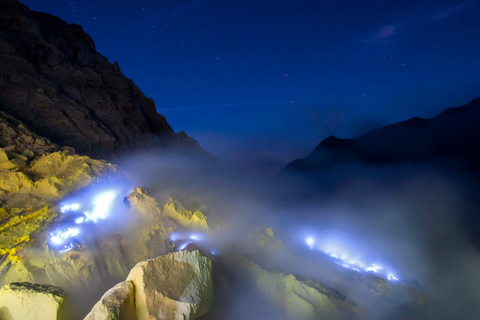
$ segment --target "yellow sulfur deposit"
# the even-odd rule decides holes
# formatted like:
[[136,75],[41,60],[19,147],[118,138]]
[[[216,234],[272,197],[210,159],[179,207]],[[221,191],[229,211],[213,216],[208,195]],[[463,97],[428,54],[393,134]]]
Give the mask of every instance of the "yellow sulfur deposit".
[[[49,210],[51,208],[47,205],[37,210],[26,210],[6,220],[8,221],[3,220],[0,226],[0,255],[8,254],[9,259],[14,262],[18,262],[19,259],[16,252],[23,248],[19,245],[30,242],[32,234],[43,230],[46,225],[50,221],[57,216],[58,212]],[[8,211],[18,211],[15,208]],[[6,212],[9,208],[4,209]]]
[[34,161],[26,169],[0,170],[0,199],[7,207],[26,207],[38,205],[41,201],[56,201],[68,193],[79,189],[98,179],[105,174],[111,173],[117,171],[116,166],[101,160],[95,160],[85,156],[73,155],[65,151],[61,151],[48,154],[44,154],[38,159]]
[[184,227],[189,228],[208,231],[209,227],[207,223],[207,217],[203,213],[198,210],[193,211],[187,209],[179,202],[175,200],[171,200],[171,201],[164,205],[164,214],[172,219],[177,223]]

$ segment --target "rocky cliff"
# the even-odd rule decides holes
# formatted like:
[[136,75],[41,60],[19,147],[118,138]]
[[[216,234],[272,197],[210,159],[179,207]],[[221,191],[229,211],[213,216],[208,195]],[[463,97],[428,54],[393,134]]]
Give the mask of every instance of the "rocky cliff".
[[0,0],[0,110],[22,121],[37,134],[41,135],[62,146],[72,146],[79,153],[98,158],[112,159],[128,151],[148,149],[185,149],[200,154],[207,155],[195,139],[189,137],[183,132],[176,134],[163,116],[157,113],[153,100],[146,97],[132,81],[123,75],[117,62],[112,64],[96,50],[94,42],[90,36],[83,31],[81,25],[69,24],[57,17],[44,13],[30,11],[27,7],[16,1]]

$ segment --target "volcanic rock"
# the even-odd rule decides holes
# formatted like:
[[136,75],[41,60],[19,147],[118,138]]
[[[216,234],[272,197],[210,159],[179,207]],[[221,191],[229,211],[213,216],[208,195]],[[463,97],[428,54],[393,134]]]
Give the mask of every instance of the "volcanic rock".
[[[0,110],[21,121],[36,133],[49,139],[59,145],[73,147],[80,153],[93,157],[113,159],[127,151],[149,149],[185,149],[195,154],[211,157],[196,141],[182,132],[176,134],[163,116],[157,113],[153,100],[146,97],[131,80],[125,77],[120,70],[118,63],[111,63],[97,51],[91,37],[85,33],[80,25],[70,24],[49,14],[30,11],[27,7],[16,1],[0,0]],[[26,138],[24,142],[40,146],[50,144],[45,140],[38,141]],[[22,136],[17,130],[7,130],[10,136]]]
[[164,207],[163,213],[172,219],[181,226],[192,229],[208,231],[209,227],[207,223],[207,217],[203,213],[198,210],[194,210],[194,211],[186,209],[179,201],[171,199]]
[[357,318],[362,313],[355,304],[345,296],[339,292],[322,284],[321,282],[309,279],[299,278],[292,274],[287,274],[267,271],[251,260],[242,256],[238,255],[229,263],[233,263],[232,267],[247,275],[266,300],[276,307],[281,309],[292,319],[346,319]]
[[19,283],[11,283],[3,287],[0,291],[0,319],[23,320],[27,319],[32,320],[52,320],[61,319],[61,308],[66,296],[65,292],[61,288],[49,285],[42,285],[25,282]]
[[134,295],[134,287],[132,281],[125,281],[118,284],[114,287],[106,292],[85,318],[85,320],[123,320],[136,319]]
[[196,319],[209,311],[213,298],[212,263],[210,259],[201,255],[198,251],[191,251],[184,250],[139,263],[131,271],[126,281],[133,281],[135,288],[135,303],[138,320],[169,319]]
[[[23,207],[36,206],[42,201],[52,201],[57,200],[68,193],[79,189],[107,174],[115,172],[117,170],[115,166],[104,161],[96,160],[90,158],[86,156],[72,155],[65,151],[43,155],[26,167],[26,163],[17,163],[23,160],[15,159],[3,163],[13,163],[14,166],[2,166],[3,169],[10,169],[0,171],[0,201],[3,201],[4,205],[10,207]],[[12,170],[20,168],[25,170]]]
[[177,228],[176,224],[162,214],[160,207],[156,199],[148,195],[145,189],[138,187],[124,199],[124,203],[129,207],[133,217],[132,226],[132,232],[129,233],[127,242],[132,243],[136,249],[131,253],[134,263],[150,258],[165,254],[171,250],[170,243],[170,234]]
[[[33,132],[23,123],[17,119],[9,115],[4,112],[0,111],[0,147],[5,151],[9,159],[17,158],[24,161],[31,160],[36,154],[39,155],[50,152],[59,151],[61,148],[57,145],[53,143],[48,139]],[[65,150],[73,151],[73,148],[68,148],[62,148]]]
[[252,241],[262,254],[266,254],[271,253],[280,249],[283,248],[283,242],[278,239],[275,236],[273,228],[270,227],[265,229],[255,228],[254,232],[250,236]]
[[0,148],[0,164],[2,164],[9,161],[9,159],[4,149],[2,148]]

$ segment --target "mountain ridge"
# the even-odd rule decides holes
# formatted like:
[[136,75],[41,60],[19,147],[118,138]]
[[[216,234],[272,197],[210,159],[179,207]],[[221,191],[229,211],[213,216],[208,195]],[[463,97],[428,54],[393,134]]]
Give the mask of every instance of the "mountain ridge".
[[321,171],[342,163],[358,163],[374,165],[390,164],[408,161],[418,162],[442,159],[463,159],[467,161],[469,168],[475,171],[480,171],[478,164],[480,157],[480,127],[476,124],[480,118],[480,98],[476,98],[467,104],[460,107],[448,108],[436,116],[430,119],[414,117],[404,121],[379,128],[353,139],[341,139],[334,136],[330,136],[319,143],[311,153],[302,159],[296,159],[285,166],[280,172],[301,172],[305,173]]

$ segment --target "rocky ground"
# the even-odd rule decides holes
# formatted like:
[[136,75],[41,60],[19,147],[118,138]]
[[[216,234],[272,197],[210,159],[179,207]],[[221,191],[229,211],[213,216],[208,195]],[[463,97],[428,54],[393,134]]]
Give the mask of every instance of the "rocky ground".
[[[220,221],[209,221],[203,211],[207,207],[196,199],[157,192],[152,194],[140,187],[132,188],[118,199],[119,204],[113,210],[117,220],[126,220],[119,224],[107,219],[104,225],[111,225],[111,231],[100,231],[95,223],[85,225],[91,234],[72,242],[70,247],[56,248],[52,243],[52,229],[64,223],[69,213],[62,210],[62,200],[103,183],[113,176],[129,177],[119,166],[76,154],[74,148],[58,146],[46,138],[33,133],[25,124],[2,113],[0,119],[1,130],[0,197],[2,204],[0,211],[0,284],[4,286],[1,292],[0,316],[10,319],[36,319],[30,312],[40,304],[45,307],[37,310],[38,319],[110,319],[159,319],[158,314],[164,314],[166,319],[195,319],[201,316],[206,319],[242,319],[245,315],[240,312],[231,314],[235,308],[238,291],[248,289],[255,300],[249,308],[263,306],[278,318],[293,319],[314,319],[325,317],[332,319],[368,318],[361,300],[375,301],[394,316],[396,308],[411,309],[421,314],[427,310],[428,299],[419,291],[403,284],[394,284],[372,274],[363,275],[357,272],[336,271],[349,289],[350,296],[345,295],[341,287],[333,288],[320,280],[282,272],[267,265],[262,266],[265,257],[285,253],[285,248],[272,229],[252,228],[247,238],[254,250],[248,252],[234,245],[219,255],[212,254],[211,242],[201,239],[229,227]],[[351,291],[352,286],[357,288],[357,294]],[[264,317],[261,310],[257,318]]]
[[[92,39],[79,27],[47,14],[34,12],[16,1],[0,0],[0,287],[0,319],[201,319],[370,319],[374,318],[389,319],[408,313],[411,320],[428,316],[428,298],[414,286],[399,282],[390,282],[375,274],[342,269],[325,256],[323,266],[331,269],[332,278],[311,277],[290,272],[267,262],[275,257],[286,257],[296,264],[314,263],[303,253],[292,250],[276,237],[276,230],[252,223],[243,231],[241,243],[229,242],[217,234],[235,233],[239,226],[221,219],[223,212],[210,212],[207,205],[193,195],[157,187],[147,191],[136,176],[122,167],[100,159],[116,160],[127,151],[156,150],[163,156],[166,150],[180,150],[196,157],[212,161],[211,156],[183,132],[175,133],[163,117],[156,112],[153,101],[145,97],[132,81],[123,75],[117,63],[112,64],[97,52]],[[155,176],[151,180],[159,180],[155,186],[163,184],[162,176]]]

